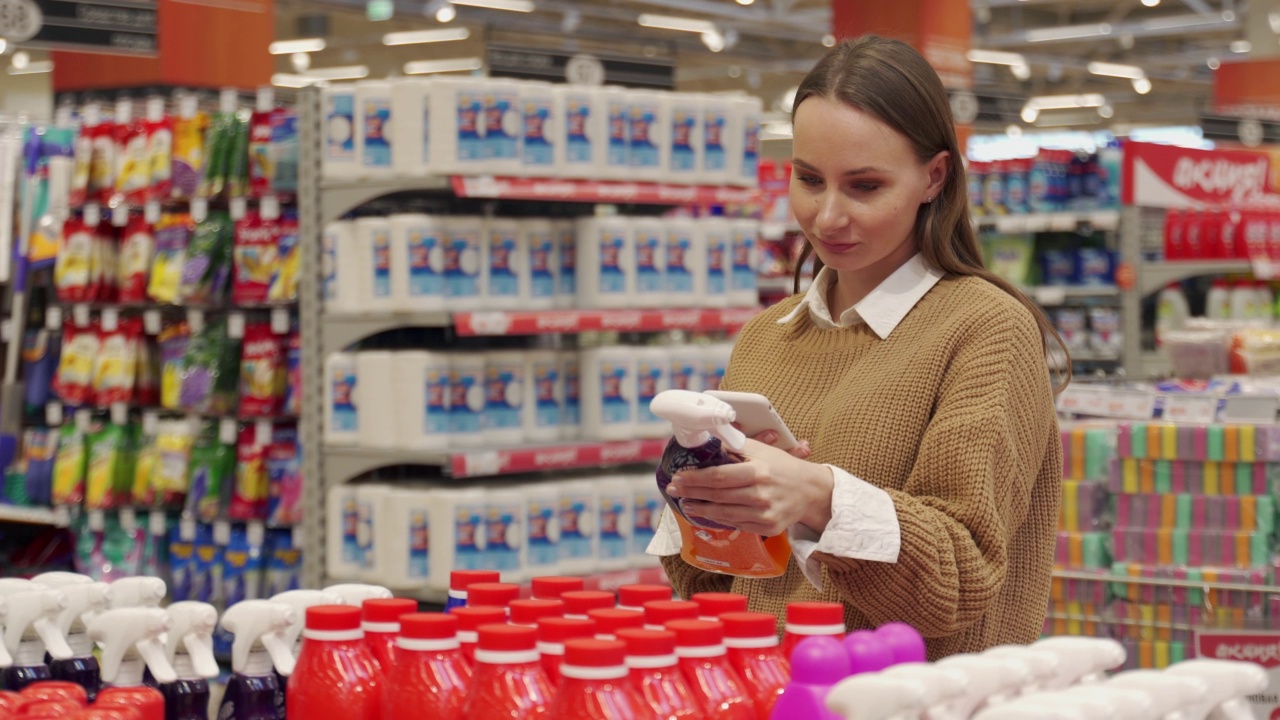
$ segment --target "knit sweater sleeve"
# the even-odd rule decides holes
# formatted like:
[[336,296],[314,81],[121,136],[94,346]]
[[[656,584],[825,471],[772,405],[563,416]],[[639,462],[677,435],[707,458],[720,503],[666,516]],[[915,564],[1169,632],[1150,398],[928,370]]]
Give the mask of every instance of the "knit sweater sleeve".
[[925,430],[913,467],[902,489],[889,489],[901,529],[901,549],[897,563],[857,560],[819,552],[814,554],[846,601],[864,613],[873,624],[904,620],[929,638],[954,635],[981,619],[999,594],[1008,570],[1009,545],[1026,519],[1032,492],[1057,422],[1039,329],[1024,310],[999,303],[963,331],[944,378],[933,416]]

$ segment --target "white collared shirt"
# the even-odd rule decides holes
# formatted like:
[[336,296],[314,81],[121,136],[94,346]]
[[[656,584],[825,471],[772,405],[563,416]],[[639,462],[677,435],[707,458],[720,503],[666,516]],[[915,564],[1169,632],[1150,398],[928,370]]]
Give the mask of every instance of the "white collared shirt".
[[[836,466],[828,465],[833,474],[832,519],[821,534],[799,523],[788,530],[794,556],[811,584],[822,591],[821,564],[810,557],[816,551],[853,559],[893,563],[898,559],[901,543],[901,532],[892,498],[882,489]],[[891,334],[911,310],[942,277],[942,273],[926,264],[919,252],[834,321],[826,300],[830,286],[837,276],[830,268],[822,268],[798,305],[777,323],[785,325],[807,310],[812,323],[823,329],[848,328],[863,322],[884,341]],[[647,548],[647,554],[662,556],[679,554],[682,540],[670,507],[664,510],[656,535]]]

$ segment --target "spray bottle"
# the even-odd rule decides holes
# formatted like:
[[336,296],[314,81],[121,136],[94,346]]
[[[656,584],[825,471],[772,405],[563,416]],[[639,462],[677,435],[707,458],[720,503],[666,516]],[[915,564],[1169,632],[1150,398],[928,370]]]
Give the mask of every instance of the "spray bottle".
[[681,554],[685,562],[706,571],[748,577],[774,577],[785,573],[791,552],[790,544],[785,535],[766,538],[702,518],[686,515],[679,500],[667,495],[667,487],[680,470],[697,469],[741,462],[745,436],[732,425],[737,416],[732,406],[711,396],[686,390],[667,390],[658,394],[650,404],[651,412],[672,424],[674,436],[667,446],[657,472],[658,486],[675,516],[682,538]]
[[69,606],[69,600],[61,592],[30,583],[30,589],[13,592],[15,585],[10,584],[7,598],[9,609],[4,629],[4,645],[13,659],[12,665],[3,671],[3,688],[18,693],[32,683],[53,679],[50,670],[44,661],[46,649],[53,660],[66,660],[72,657],[72,652],[58,626],[58,618]]
[[176,682],[160,685],[159,689],[165,699],[165,720],[207,720],[210,697],[208,679],[217,677],[219,670],[213,652],[212,634],[217,624],[217,610],[211,605],[198,602],[176,602],[167,607],[170,618],[170,627],[165,644],[166,658],[171,664],[178,678]]
[[[93,651],[93,644],[87,633],[87,624],[109,607],[113,592],[108,584],[88,580],[88,583],[72,582],[63,586],[49,585],[60,590],[68,598],[69,606],[58,618],[58,630],[64,634],[73,656],[64,660],[53,659],[50,663],[51,676],[56,680],[73,682],[84,688],[91,703],[95,700],[101,685],[99,663]],[[46,578],[40,582],[63,582],[58,578],[47,578],[56,573],[48,573],[39,577]]]
[[111,583],[112,594],[111,605],[112,610],[131,608],[158,608],[167,593],[167,586],[161,578],[143,576],[124,578]]
[[1130,717],[1120,715],[1120,708],[1109,694],[1078,692],[1089,685],[1085,685],[1064,690],[1036,693],[1019,698],[1010,705],[1027,708],[1027,717],[1040,717],[1044,708],[1055,707],[1065,707],[1075,709],[1090,720],[1134,720]]
[[1062,689],[1078,684],[1087,684],[1101,681],[1103,673],[1123,665],[1127,654],[1122,645],[1113,639],[1066,636],[1056,636],[1042,639],[1032,644],[1030,648],[1054,653],[1060,659],[1056,676],[1048,686],[1049,690]]
[[[835,686],[826,697],[826,709],[847,720],[892,720],[918,717],[929,708],[946,700],[945,695],[960,693],[959,679],[941,680],[949,677],[948,671],[916,673],[912,671],[900,672],[895,667],[894,671],[856,675],[845,679]],[[921,665],[928,672],[936,669]]]
[[[338,605],[343,604],[342,598],[335,594],[317,590],[293,590],[280,593],[270,598],[270,602],[288,605],[294,612],[294,619],[287,630],[282,633],[291,651],[295,663],[301,652],[301,635],[304,629],[304,619],[307,608],[324,605]],[[292,671],[285,673],[277,665],[276,672],[276,680],[281,692],[287,697],[287,680]]]
[[232,667],[234,674],[228,685],[217,715],[221,720],[283,720],[285,716],[285,694],[277,677],[292,675],[296,660],[289,634],[298,623],[297,612],[287,604],[273,601],[247,600],[236,604],[226,611],[222,619],[223,628],[235,635],[232,651]]
[[1181,712],[1186,708],[1195,706],[1205,700],[1210,694],[1209,684],[1203,679],[1194,675],[1180,675],[1152,670],[1133,670],[1119,673],[1107,680],[1105,686],[1143,691],[1150,695],[1156,703],[1163,704],[1167,714],[1172,718],[1189,718]]
[[341,598],[343,604],[360,608],[367,599],[389,599],[393,597],[393,593],[385,587],[369,584],[349,583],[334,585],[324,588],[324,592],[336,595]]
[[148,669],[160,685],[177,681],[177,675],[165,656],[163,637],[170,625],[168,613],[160,609],[135,607],[106,611],[89,623],[89,637],[103,648],[101,659],[103,681],[106,686],[99,694],[96,706],[109,706],[118,705],[136,709],[142,716],[142,720],[164,720],[164,696],[157,690],[143,684],[144,671]]
[[1205,681],[1210,689],[1204,701],[1182,712],[1188,720],[1249,720],[1254,717],[1246,696],[1262,692],[1268,685],[1268,674],[1259,664],[1211,659],[1195,659],[1182,662],[1170,667],[1164,672],[1179,677],[1195,677]]
[[981,708],[994,706],[1008,701],[1019,694],[1032,680],[1032,674],[1023,662],[1010,659],[983,655],[961,654],[939,660],[938,666],[963,673],[966,678],[965,692],[942,707],[932,708],[927,720],[966,720]]
[[1023,688],[1022,693],[1034,692],[1051,684],[1058,673],[1060,662],[1057,655],[1051,652],[1020,645],[1003,645],[988,649],[982,653],[983,657],[1002,659],[1009,659],[1021,662],[1032,675],[1031,682]]

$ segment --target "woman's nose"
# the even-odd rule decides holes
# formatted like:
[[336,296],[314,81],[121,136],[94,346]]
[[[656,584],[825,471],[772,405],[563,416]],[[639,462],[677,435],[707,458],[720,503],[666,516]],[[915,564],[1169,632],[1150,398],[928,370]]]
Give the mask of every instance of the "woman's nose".
[[844,228],[848,223],[848,217],[840,203],[838,193],[824,192],[817,199],[818,211],[814,219],[814,229],[820,234],[825,234]]

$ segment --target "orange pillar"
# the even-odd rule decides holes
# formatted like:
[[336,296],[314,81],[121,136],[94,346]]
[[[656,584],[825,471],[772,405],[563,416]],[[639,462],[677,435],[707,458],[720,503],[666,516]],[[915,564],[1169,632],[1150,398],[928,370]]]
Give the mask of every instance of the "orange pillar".
[[1274,117],[1280,114],[1280,58],[1259,59],[1225,62],[1214,72],[1213,85],[1213,106],[1216,113],[1231,116],[1243,116]]

